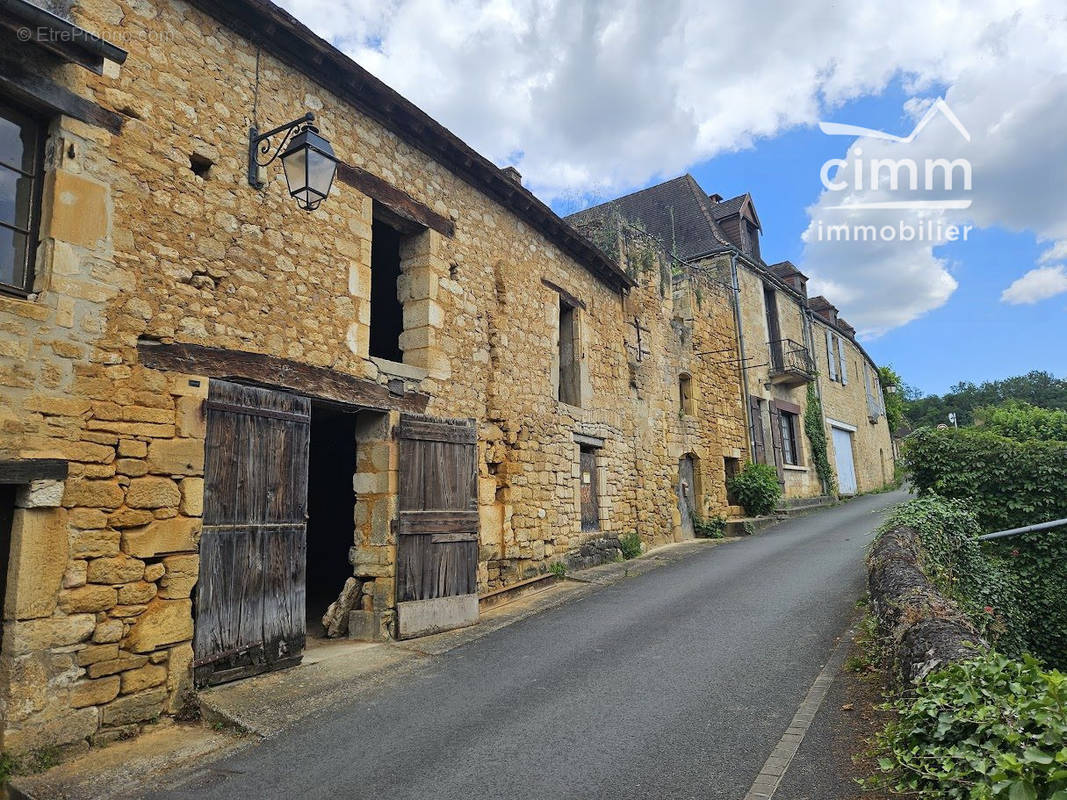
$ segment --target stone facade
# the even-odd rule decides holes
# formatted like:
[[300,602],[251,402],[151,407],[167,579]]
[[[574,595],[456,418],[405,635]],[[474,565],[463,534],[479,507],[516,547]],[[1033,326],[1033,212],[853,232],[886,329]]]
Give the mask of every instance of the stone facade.
[[[728,514],[723,459],[742,459],[748,446],[737,360],[734,296],[724,275],[681,270],[662,249],[623,237],[613,255],[637,285],[608,280],[468,178],[463,178],[402,135],[200,10],[179,0],[93,0],[75,6],[74,23],[121,41],[130,54],[122,68],[107,63],[100,75],[5,38],[45,80],[123,119],[119,134],[66,114],[50,115],[35,284],[28,298],[0,295],[0,462],[60,459],[68,466],[63,484],[27,485],[14,499],[0,669],[4,749],[107,742],[181,707],[191,690],[199,539],[205,496],[205,398],[212,380],[230,375],[146,366],[143,347],[178,343],[259,354],[387,388],[389,396],[428,398],[425,414],[478,421],[479,590],[488,591],[546,571],[556,561],[612,550],[595,544],[635,530],[649,546],[683,537],[677,493],[681,457],[697,464],[693,490],[700,515]],[[399,363],[370,356],[372,233],[380,202],[340,181],[316,214],[297,210],[276,163],[262,174],[267,186],[258,192],[246,182],[247,131],[255,113],[266,128],[311,109],[339,155],[450,222],[452,235],[427,227],[404,238],[397,290],[403,317]],[[336,553],[354,566],[343,597],[368,631],[391,631],[396,575],[397,407],[362,407],[356,426],[353,539]],[[576,299],[578,404],[559,401],[560,296]],[[600,517],[596,529],[582,531],[579,459],[582,446],[597,446],[595,485]]]
[[[881,488],[893,478],[893,454],[876,365],[855,338],[855,330],[837,315],[837,309],[823,297],[807,298],[807,278],[789,262],[766,264],[759,251],[760,224],[751,195],[746,194],[724,201],[720,195],[708,195],[688,174],[572,215],[568,220],[598,241],[611,241],[611,231],[635,229],[656,240],[689,270],[717,275],[734,287],[738,317],[738,369],[735,378],[741,385],[748,420],[750,449],[744,458],[775,465],[786,500],[815,497],[827,492],[813,464],[804,425],[808,412],[809,387],[820,400],[829,444],[828,458],[835,474],[846,466],[844,479],[835,480],[845,494]],[[841,447],[850,446],[851,454],[835,452],[834,429]],[[720,359],[730,359],[728,352],[720,351]],[[851,486],[850,473],[855,473],[855,487]]]

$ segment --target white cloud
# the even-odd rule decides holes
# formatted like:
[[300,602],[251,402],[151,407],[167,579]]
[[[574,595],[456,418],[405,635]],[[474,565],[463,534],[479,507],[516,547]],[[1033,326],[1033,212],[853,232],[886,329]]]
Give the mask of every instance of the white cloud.
[[[1067,20],[1058,0],[943,0],[933,3],[845,3],[829,0],[784,4],[777,0],[755,0],[741,7],[723,0],[366,0],[280,0],[285,7],[498,164],[515,163],[530,188],[547,201],[570,199],[577,206],[610,197],[796,126],[810,126],[847,101],[877,92],[899,79],[910,93],[928,96],[940,90],[973,136],[968,156],[974,162],[974,204],[970,210],[943,214],[944,221],[1031,231],[1058,255],[1067,241],[1067,95]],[[819,246],[809,235],[802,266],[864,334],[877,335],[944,304],[957,286],[946,259],[927,242],[868,248]],[[959,142],[952,126],[931,124],[916,143],[915,154],[941,154]],[[904,105],[899,133],[905,134],[930,101],[920,97]],[[825,197],[809,210],[813,226],[834,216]],[[872,120],[842,120],[872,126]]]
[[1001,301],[1011,304],[1033,304],[1062,293],[1067,292],[1067,272],[1063,265],[1034,268],[1016,280],[1006,289],[1002,292]]

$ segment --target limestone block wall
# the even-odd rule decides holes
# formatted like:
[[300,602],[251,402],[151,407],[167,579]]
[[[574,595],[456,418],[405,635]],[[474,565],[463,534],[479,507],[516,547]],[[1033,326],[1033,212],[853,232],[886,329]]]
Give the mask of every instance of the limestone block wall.
[[[821,378],[823,409],[825,416],[855,427],[853,450],[858,492],[877,490],[894,478],[894,459],[889,425],[883,412],[872,422],[869,414],[864,373],[865,356],[848,337],[842,337],[847,363],[848,384]],[[828,357],[825,341],[826,326],[815,315],[813,329],[816,359],[821,377],[829,375]],[[828,432],[828,453],[832,465],[836,462],[832,438]],[[873,383],[878,380],[873,367],[867,364]]]
[[[699,458],[704,513],[726,513],[721,459],[748,446],[733,364],[702,360],[696,353],[730,348],[735,337],[730,299],[714,282],[676,282],[662,261],[626,295],[602,283],[536,231],[380,125],[183,2],[108,0],[77,5],[73,21],[90,30],[121,30],[131,56],[121,70],[98,76],[79,68],[39,64],[41,74],[126,117],[119,136],[63,117],[51,122],[35,294],[27,299],[0,297],[0,458],[62,457],[70,475],[49,506],[17,509],[0,667],[4,748],[107,741],[180,706],[190,683],[198,541],[203,502],[205,376],[148,369],[138,359],[137,341],[182,342],[265,354],[381,383],[396,380],[431,396],[427,414],[477,419],[480,427],[481,590],[536,574],[593,539],[636,530],[649,545],[677,537],[677,459],[690,452]],[[402,366],[368,357],[373,201],[342,183],[313,215],[296,209],[277,164],[266,170],[261,192],[245,181],[247,132],[255,113],[261,128],[290,119],[310,109],[339,154],[454,221],[454,237],[427,230],[404,242],[398,296],[403,303]],[[358,496],[350,557],[360,585],[358,610],[387,616],[395,601],[395,543],[388,525],[395,514],[396,450],[389,437],[396,413],[360,414],[354,484]],[[581,405],[557,400],[558,290],[579,299]],[[597,477],[602,530],[581,532],[577,436],[599,441]],[[690,371],[701,400],[693,420],[680,413],[677,381],[680,370]]]
[[[763,419],[768,462],[772,464],[770,403],[777,400],[799,406],[801,429],[797,438],[800,465],[783,465],[785,498],[816,497],[824,492],[811,460],[810,443],[802,430],[804,416],[807,411],[807,383],[794,386],[771,385],[769,367],[771,357],[764,290],[766,284],[757,273],[746,267],[738,265],[738,281],[741,297],[741,316],[746,358],[749,368],[744,371],[749,397],[762,399]],[[781,337],[809,347],[805,318],[806,310],[794,295],[774,286]]]

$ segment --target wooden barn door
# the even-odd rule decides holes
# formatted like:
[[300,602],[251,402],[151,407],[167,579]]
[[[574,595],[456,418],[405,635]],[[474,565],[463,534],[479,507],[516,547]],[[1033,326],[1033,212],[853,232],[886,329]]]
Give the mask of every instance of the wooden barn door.
[[398,634],[403,638],[472,623],[477,617],[478,513],[477,508],[477,433],[472,421],[435,420],[406,414],[401,419],[397,434],[399,442],[399,498],[397,564]]
[[203,531],[200,542],[201,567],[196,598],[196,624],[194,640],[194,681],[200,687],[298,664],[305,644],[305,559],[310,400],[288,393],[212,380],[205,406],[207,425]]

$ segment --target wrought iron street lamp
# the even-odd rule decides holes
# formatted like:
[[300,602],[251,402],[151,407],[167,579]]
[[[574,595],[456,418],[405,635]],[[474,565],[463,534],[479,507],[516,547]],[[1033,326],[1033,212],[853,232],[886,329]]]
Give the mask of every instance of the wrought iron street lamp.
[[[318,133],[318,129],[313,125],[314,115],[308,112],[305,116],[261,134],[254,125],[249,131],[249,154],[248,177],[249,183],[256,188],[262,188],[263,183],[259,178],[259,168],[267,166],[280,157],[290,194],[296,199],[299,207],[307,211],[314,211],[329,194],[337,168],[337,159],[329,142]],[[277,145],[272,144],[271,139],[281,134],[281,139]]]

